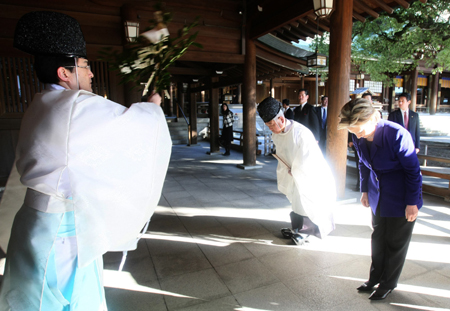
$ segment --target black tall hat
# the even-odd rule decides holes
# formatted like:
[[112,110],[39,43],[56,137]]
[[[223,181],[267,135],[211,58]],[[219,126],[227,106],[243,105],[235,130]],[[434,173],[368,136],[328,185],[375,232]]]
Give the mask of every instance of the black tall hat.
[[271,97],[268,97],[262,101],[258,106],[257,109],[260,116],[263,120],[265,123],[269,122],[274,118],[275,118],[281,109],[282,106],[280,102],[279,102],[275,99]]
[[35,55],[55,55],[77,57],[81,57],[86,58],[86,46],[83,34],[77,20],[67,15],[60,13],[48,11],[37,11],[28,13],[21,17],[15,29],[14,42],[14,46],[20,50]]

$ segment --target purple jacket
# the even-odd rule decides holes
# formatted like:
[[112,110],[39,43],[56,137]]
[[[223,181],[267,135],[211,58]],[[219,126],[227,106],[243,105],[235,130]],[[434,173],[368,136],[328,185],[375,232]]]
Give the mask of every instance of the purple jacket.
[[360,162],[361,192],[368,192],[369,203],[375,215],[378,206],[381,208],[380,217],[405,217],[405,211],[406,205],[416,205],[419,209],[423,206],[422,193],[422,178],[419,161],[415,152],[415,148],[410,133],[400,125],[390,121],[380,120],[377,126],[369,154],[369,152],[366,139],[358,139],[353,134],[353,141],[359,156]]

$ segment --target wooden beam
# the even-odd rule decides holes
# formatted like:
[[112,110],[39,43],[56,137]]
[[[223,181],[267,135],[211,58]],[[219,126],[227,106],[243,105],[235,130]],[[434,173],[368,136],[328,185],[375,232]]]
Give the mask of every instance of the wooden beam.
[[353,11],[352,16],[356,19],[364,23],[366,19],[359,14],[357,12]]
[[[300,64],[306,66],[306,60],[291,56],[278,51],[273,49],[269,47],[263,43],[257,41],[256,44],[258,48],[258,50],[264,50],[270,53],[271,54],[275,55],[288,61],[288,63],[293,63]],[[265,60],[272,64],[277,64],[279,63],[273,61],[269,60]],[[295,68],[293,67],[286,66],[284,67],[291,68]],[[297,67],[298,66],[294,67],[297,68]]]
[[355,7],[365,12],[375,18],[378,18],[379,16],[380,15],[365,4],[361,2],[358,1],[360,0],[354,0],[354,7]]
[[304,34],[299,27],[295,26],[291,26],[291,33],[292,31],[295,35],[296,36],[300,39],[304,41],[308,40],[307,39],[307,35]]
[[252,21],[252,27],[250,30],[249,35],[250,39],[254,39],[264,35],[282,26],[298,19],[305,15],[314,9],[313,6],[313,1],[284,0],[282,6],[275,3],[280,10],[276,11],[265,9]]
[[213,75],[216,73],[212,70],[201,68],[196,68],[176,67],[169,67],[168,71],[173,75],[204,75],[208,76]]
[[319,36],[323,36],[323,31],[320,30],[320,21],[319,24],[319,31],[317,28],[317,24],[316,22],[314,26],[309,23],[308,23],[304,25],[301,26],[305,28],[306,28],[311,31],[315,34],[318,34]]
[[364,1],[368,6],[369,4],[367,3],[371,3],[387,12],[388,14],[392,14],[393,12],[393,8],[386,4],[384,1],[380,0],[361,0]]
[[228,53],[212,52],[192,51],[188,50],[180,59],[182,61],[207,62],[205,63],[225,63],[240,64],[244,64],[244,60],[245,56],[240,54],[232,54]]
[[406,9],[409,8],[410,5],[407,1],[403,0],[394,0],[395,2],[402,6]]
[[289,43],[293,40],[290,39],[281,32],[282,31],[275,30],[274,32],[275,36],[282,40],[287,41],[285,42]]
[[[300,39],[291,32],[285,29],[282,29],[281,32],[282,36],[283,35],[291,41],[297,42],[297,44]],[[277,30],[276,30],[277,32],[279,31]]]
[[[328,20],[326,19],[321,19],[319,23],[319,29],[323,29],[325,31],[330,32],[330,30],[329,26],[324,23]],[[315,19],[311,18],[308,15],[308,23],[313,25],[311,26],[315,28],[317,29],[317,21]]]

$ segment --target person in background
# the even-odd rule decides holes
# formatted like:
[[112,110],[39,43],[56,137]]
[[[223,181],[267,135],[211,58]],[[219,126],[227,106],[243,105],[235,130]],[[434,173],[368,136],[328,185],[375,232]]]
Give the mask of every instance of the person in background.
[[225,103],[223,103],[222,106],[223,123],[222,132],[222,142],[224,146],[226,151],[223,155],[226,156],[230,156],[231,144],[233,140],[233,128],[234,116],[231,110],[228,109],[228,105]]
[[401,126],[393,122],[381,119],[379,113],[367,99],[355,99],[344,105],[339,115],[340,119],[337,129],[346,129],[353,134],[353,142],[359,157],[359,166],[361,182],[361,202],[363,206],[371,208],[373,232],[371,241],[372,259],[368,280],[356,289],[362,292],[372,292],[368,299],[375,300],[383,300],[396,288],[406,257],[414,226],[419,210],[423,206],[422,191],[422,177],[419,163],[411,136],[408,131]]
[[[361,98],[366,99],[369,101],[370,101],[370,103],[374,104],[372,98],[372,94],[369,92],[365,92],[362,96]],[[378,110],[381,118],[383,118],[383,116],[382,109],[378,109],[380,110]],[[382,106],[380,107],[382,108]]]
[[408,93],[401,93],[398,98],[399,109],[391,112],[388,117],[388,120],[397,123],[401,125],[409,131],[413,140],[415,147],[416,154],[420,152],[420,127],[419,114],[409,109],[409,105],[411,104],[411,95]]
[[299,106],[294,109],[294,120],[308,128],[313,134],[317,142],[321,141],[320,140],[320,127],[318,117],[316,111],[312,105],[308,104],[309,95],[308,94],[308,90],[304,89],[300,89],[298,92]]
[[355,157],[356,166],[357,172],[357,181],[355,187],[355,191],[360,191],[360,182],[359,163],[359,157],[353,142],[353,134],[349,132],[348,135],[348,147],[349,147],[353,150]]
[[293,120],[294,118],[294,113],[289,107],[290,103],[289,99],[283,99],[282,103],[284,111],[284,115],[286,119]]
[[310,130],[301,124],[285,118],[283,113],[281,104],[272,97],[268,97],[261,102],[257,108],[259,115],[272,132],[272,139],[277,148],[276,158],[278,159],[277,174],[278,189],[287,196],[292,205],[293,210],[290,214],[291,220],[291,228],[280,229],[283,237],[289,238],[298,245],[303,244],[308,235],[314,235],[320,238],[327,236],[334,228],[334,222],[333,213],[336,197],[334,178]]
[[326,146],[327,124],[327,114],[328,100],[328,96],[322,96],[321,101],[321,106],[317,107],[314,107],[316,111],[317,116],[319,117],[320,133],[320,137],[319,146],[324,156],[326,155]]

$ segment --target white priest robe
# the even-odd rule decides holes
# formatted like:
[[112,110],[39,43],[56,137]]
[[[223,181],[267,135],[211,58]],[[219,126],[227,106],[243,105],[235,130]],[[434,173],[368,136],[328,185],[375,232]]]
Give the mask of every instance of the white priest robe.
[[[75,229],[77,270],[91,266],[101,283],[101,256],[108,251],[123,251],[136,249],[139,232],[152,215],[159,201],[170,157],[172,144],[164,114],[159,106],[149,102],[137,103],[128,108],[86,91],[60,90],[54,89],[37,94],[23,117],[16,154],[16,163],[22,184],[28,188],[24,204],[16,216],[7,252],[7,258],[0,300],[0,310],[42,310],[44,304],[48,310],[105,310],[106,306],[99,293],[94,303],[84,301],[84,305],[72,305],[56,289],[56,277],[52,271],[47,271],[48,262],[54,255],[55,238],[61,231],[69,211]],[[78,295],[83,301],[86,290],[82,294],[82,286],[74,289],[73,297]],[[77,272],[75,279],[83,274]]]
[[[292,208],[294,212],[300,215],[308,217],[319,229],[319,233],[313,231],[305,221],[303,233],[314,234],[321,238],[329,234],[334,228],[333,212],[336,202],[336,192],[334,178],[311,131],[300,123],[286,119],[286,127],[284,132],[272,135],[273,142],[276,146],[276,154],[282,161],[279,160],[277,168],[277,182],[279,191],[286,195],[289,200],[292,204]],[[290,168],[291,174],[288,173]]]

